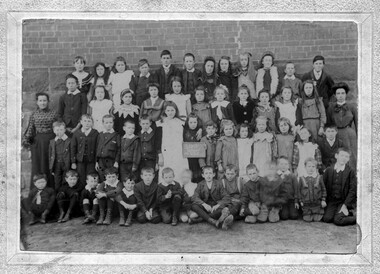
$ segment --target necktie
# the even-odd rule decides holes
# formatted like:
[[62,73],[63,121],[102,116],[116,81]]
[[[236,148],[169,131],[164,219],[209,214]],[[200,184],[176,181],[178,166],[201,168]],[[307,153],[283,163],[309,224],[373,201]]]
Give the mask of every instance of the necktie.
[[43,191],[42,190],[38,190],[37,194],[36,195],[36,204],[39,205],[41,204],[41,194],[39,194]]

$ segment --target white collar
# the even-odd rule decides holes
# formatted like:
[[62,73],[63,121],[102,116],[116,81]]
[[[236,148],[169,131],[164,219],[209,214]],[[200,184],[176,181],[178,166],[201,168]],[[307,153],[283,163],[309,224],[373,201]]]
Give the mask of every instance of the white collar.
[[150,97],[150,99],[152,103],[152,105],[154,105],[156,101],[157,101],[159,97],[158,96],[154,98],[152,97]]
[[132,138],[136,136],[133,134],[129,137],[128,137],[126,133],[123,137],[123,138],[128,139],[132,139]]
[[345,165],[341,166],[337,164],[339,163],[337,163],[334,165],[334,169],[338,174],[341,170],[342,172],[345,168]]
[[149,78],[150,76],[150,72],[148,72],[145,76],[140,73],[140,77],[144,77]]
[[113,128],[109,131],[106,131],[105,129],[101,132],[105,133],[111,133],[111,134],[115,132]]
[[341,103],[339,102],[337,102],[338,107],[339,106],[343,106],[342,105],[346,104],[346,101],[345,101]]
[[134,194],[133,188],[131,191],[129,191],[124,188],[122,190],[126,197],[128,198]]
[[[149,134],[153,131],[151,127],[149,127],[149,128],[146,132]],[[144,132],[142,129],[141,131],[142,135]]]
[[326,138],[327,142],[331,145],[333,145],[335,143],[336,139],[335,137],[331,142],[330,140]]
[[310,176],[309,174],[305,174],[305,178],[310,177],[315,178],[319,175],[318,174],[316,171],[312,174]]
[[89,128],[89,129],[85,131],[82,127],[81,130],[87,137],[88,135],[92,129],[93,128]]
[[322,70],[319,72],[315,71],[315,69],[313,69],[313,71],[314,75],[318,75],[318,76],[322,74]]
[[286,75],[285,74],[284,79],[296,80],[294,79],[296,79],[295,75],[290,76]]
[[162,66],[164,69],[165,70],[169,70],[171,66],[171,64],[170,64],[167,66],[162,65]]
[[212,186],[213,182],[212,180],[209,184],[206,180],[206,184],[210,189]]
[[55,140],[56,141],[60,139],[62,139],[64,142],[68,137],[65,133],[62,137],[62,138],[57,137],[59,136],[55,137],[54,141]]
[[174,180],[170,183],[168,184],[165,182],[160,183],[165,186],[174,185],[175,185],[175,181]]
[[136,105],[131,104],[129,105],[121,104],[118,109],[114,110],[114,113],[119,113],[119,115],[125,118],[129,115],[129,117],[130,115],[133,119],[135,115],[138,115],[139,111],[139,107]]
[[289,170],[288,170],[284,172],[283,173],[280,169],[279,171],[278,169],[277,174],[281,176],[284,175],[284,176],[287,175],[291,174]]
[[90,192],[95,190],[97,188],[92,188],[88,185],[86,185],[85,188],[86,190],[90,191]]
[[191,72],[191,73],[195,71],[195,70],[194,66],[191,70],[186,69],[187,72]]
[[71,95],[75,95],[81,92],[77,89],[73,92],[69,91],[66,93],[69,95],[73,94]]
[[218,101],[214,101],[211,103],[211,107],[213,108],[221,106],[222,107],[228,107],[226,106],[230,103],[228,101],[224,100],[220,102]]
[[248,103],[248,101],[244,101],[244,102],[240,100],[239,102],[241,106],[245,107]]

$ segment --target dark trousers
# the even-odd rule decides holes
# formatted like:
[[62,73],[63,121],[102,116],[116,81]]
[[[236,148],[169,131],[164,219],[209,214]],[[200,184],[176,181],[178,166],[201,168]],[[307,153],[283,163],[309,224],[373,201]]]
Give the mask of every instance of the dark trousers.
[[98,159],[99,171],[98,171],[100,178],[100,182],[104,181],[105,179],[105,170],[114,166],[115,160],[116,159],[110,158],[100,158]]
[[298,209],[295,208],[294,204],[294,200],[289,200],[288,203],[283,205],[281,210],[280,212],[280,216],[281,220],[287,220],[289,219],[294,220],[298,219]]
[[120,180],[123,182],[125,178],[129,177],[131,175],[132,171],[132,169],[133,163],[123,163],[121,162],[119,166],[120,170]]
[[77,162],[77,171],[79,175],[79,179],[82,186],[85,186],[86,184],[86,178],[87,174],[96,172],[95,167],[95,162],[89,162],[84,159],[84,161],[82,162]]
[[356,223],[356,217],[351,215],[346,216],[342,213],[339,213],[340,210],[343,204],[343,201],[330,201],[325,209],[325,212],[322,220],[327,223],[333,223],[336,225],[341,226],[352,225]]
[[144,211],[139,210],[137,214],[137,220],[139,223],[143,223],[150,222],[156,224],[160,222],[161,221],[161,217],[157,209],[153,209],[152,214],[152,219],[150,220],[147,219]]
[[208,221],[209,217],[210,218],[218,220],[222,213],[222,207],[220,207],[216,210],[211,213],[208,213],[204,208],[202,205],[194,204],[193,204],[191,209],[199,215],[203,220]]
[[109,198],[103,197],[99,199],[98,200],[100,210],[113,210],[114,201]]
[[80,211],[78,206],[79,197],[79,193],[74,191],[69,191],[64,192],[59,192],[57,195],[57,203],[60,209],[69,211],[79,215]]
[[230,214],[231,214],[235,217],[239,216],[239,214],[241,206],[240,202],[233,201],[228,207],[230,212]]
[[137,206],[134,210],[126,209],[125,208],[123,205],[119,204],[118,203],[119,214],[121,215],[122,213],[126,213],[125,217],[126,215],[127,217],[129,213],[132,213],[134,216],[136,211],[137,213]]
[[65,164],[62,162],[56,162],[54,165],[53,171],[54,173],[54,184],[55,182],[54,190],[57,191],[62,186],[63,182],[63,180],[65,173],[68,170],[65,168]]
[[173,216],[179,217],[179,211],[182,203],[182,199],[180,195],[174,195],[171,199],[170,204],[166,204],[162,206],[160,206],[159,211],[162,218],[163,223],[167,224],[171,223]]

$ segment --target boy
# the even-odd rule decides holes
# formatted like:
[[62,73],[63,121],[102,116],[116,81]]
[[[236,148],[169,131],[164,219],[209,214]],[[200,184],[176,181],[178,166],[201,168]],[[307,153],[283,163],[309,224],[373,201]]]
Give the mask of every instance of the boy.
[[239,218],[239,213],[241,205],[240,196],[243,185],[242,180],[240,180],[237,176],[237,167],[233,165],[228,165],[226,168],[224,176],[221,181],[224,188],[226,192],[231,198],[231,203],[228,207],[231,214],[234,218],[235,220]]
[[163,50],[160,55],[162,67],[161,65],[160,68],[155,71],[154,78],[156,83],[158,83],[159,87],[159,96],[161,99],[165,99],[165,95],[171,93],[171,88],[169,85],[171,78],[175,76],[181,76],[181,74],[180,70],[170,63],[172,63],[172,55],[170,51],[168,50]]
[[164,100],[159,97],[158,98],[159,91],[159,87],[157,83],[149,83],[148,86],[148,91],[150,95],[150,97],[144,101],[143,102],[141,106],[140,117],[141,117],[145,114],[149,115],[150,118],[152,122],[155,122],[161,119],[161,115],[163,110],[164,102]]
[[314,84],[314,85],[317,89],[318,93],[323,99],[324,106],[326,110],[327,110],[329,106],[329,102],[333,94],[332,89],[333,84],[334,86],[334,82],[330,75],[329,75],[323,70],[325,63],[325,58],[322,56],[318,55],[314,57],[313,62],[313,68],[314,69],[309,72],[304,74],[302,78],[302,82],[306,81],[307,80],[312,80]]
[[[86,185],[84,189],[82,190],[81,195],[81,205],[82,205],[85,216],[85,218],[82,224],[86,224],[88,223],[95,222],[95,219],[97,214],[99,210],[99,206],[97,197],[96,196],[96,191],[98,184],[99,177],[97,173],[89,173],[87,176],[86,181]],[[93,211],[90,213],[91,209]]]
[[[59,209],[60,214],[58,220],[59,223],[69,221],[72,212],[74,211],[79,199],[79,196],[82,189],[78,183],[78,173],[73,170],[68,170],[65,175],[65,179],[66,183],[61,186],[58,191],[56,198]],[[69,204],[66,213],[65,211],[65,207]]]
[[195,212],[191,210],[191,199],[194,194],[197,184],[192,182],[191,183],[192,175],[192,171],[189,169],[185,169],[182,174],[182,178],[181,179],[182,183],[183,201],[182,208],[180,214],[180,220],[184,223],[188,222],[190,224],[198,223],[202,221],[203,219],[198,216]]
[[337,133],[338,131],[336,126],[331,124],[331,125],[326,124],[325,127],[324,137],[320,140],[318,141],[318,145],[321,153],[323,166],[322,167],[323,171],[328,167],[336,163],[335,155],[338,149],[344,146],[342,140],[337,138],[336,139]]
[[192,198],[193,205],[192,206],[192,210],[198,214],[201,218],[217,228],[222,224],[222,228],[226,230],[232,225],[233,221],[233,217],[230,213],[228,206],[230,205],[231,201],[230,197],[225,190],[220,182],[214,179],[215,173],[213,168],[209,166],[204,166],[202,173],[202,177],[205,179],[199,183],[196,189]]
[[82,115],[87,113],[87,109],[88,103],[87,98],[85,93],[81,93],[78,88],[79,83],[78,78],[71,74],[66,76],[66,85],[68,92],[62,95],[59,100],[58,109],[58,114],[60,119],[62,119],[66,126],[66,129],[70,135],[80,128],[79,120]]
[[102,120],[103,122],[104,130],[99,135],[97,144],[96,155],[96,161],[95,168],[99,173],[101,181],[105,180],[104,172],[107,168],[114,167],[117,169],[119,168],[120,154],[120,137],[118,133],[114,131],[113,127],[114,123],[113,120],[113,116],[109,114],[104,115]]
[[[106,225],[110,225],[112,221],[112,214],[115,198],[121,191],[123,187],[122,183],[118,179],[118,170],[114,167],[110,167],[105,170],[105,181],[99,184],[96,190],[96,196],[98,200],[100,213],[99,218],[96,224],[99,225],[103,224]],[[106,210],[106,215],[104,214]]]
[[323,181],[323,177],[318,174],[316,166],[318,165],[315,159],[310,157],[305,160],[306,175],[299,178],[299,189],[296,196],[295,203],[295,207],[298,209],[301,205],[303,213],[303,220],[307,222],[318,222],[322,219],[326,205],[326,189]]
[[241,194],[240,199],[242,203],[239,215],[242,217],[245,217],[245,222],[253,224],[257,222],[257,217],[260,212],[260,208],[261,204],[259,195],[260,189],[259,173],[256,165],[252,164],[248,164],[246,168],[246,172],[249,179],[249,181],[244,184]]
[[[118,203],[120,217],[119,224],[121,226],[130,226],[132,223],[132,216],[134,211],[135,213],[137,206],[137,202],[136,198],[134,194],[134,189],[136,178],[134,174],[130,174],[132,175],[126,177],[123,181],[124,188],[122,190],[116,198],[116,200]],[[127,220],[125,220],[125,212],[126,210],[128,214],[127,216]]]
[[141,179],[143,180],[136,184],[134,188],[134,193],[137,200],[137,204],[138,208],[137,218],[138,222],[143,223],[149,222],[156,224],[160,222],[161,218],[159,213],[157,209],[157,186],[158,188],[157,182],[153,180],[155,176],[154,168],[144,167],[141,171]]
[[86,176],[87,174],[95,172],[96,152],[96,145],[98,138],[99,134],[96,130],[92,128],[93,124],[93,120],[90,114],[83,114],[80,121],[82,128],[74,133],[71,142],[71,169],[76,169],[79,175],[81,187],[85,185]]
[[292,91],[295,98],[301,97],[300,96],[302,84],[302,81],[298,78],[295,75],[295,66],[293,62],[287,62],[285,66],[285,71],[284,69],[285,74],[286,74],[282,80],[282,87],[289,87]]
[[70,155],[71,151],[71,141],[65,133],[66,129],[64,122],[57,121],[53,123],[53,130],[56,136],[54,139],[50,140],[49,147],[49,168],[51,172],[54,177],[55,184],[54,188],[56,192],[62,184],[63,176],[66,171],[70,169],[70,165],[71,157]]
[[201,84],[199,79],[202,77],[202,72],[194,67],[195,63],[195,56],[191,53],[186,53],[183,59],[185,68],[181,71],[181,75],[183,83],[183,94],[191,94],[191,98],[194,99],[194,92],[195,88],[199,86]]
[[335,156],[337,160],[334,166],[331,166],[326,169],[323,176],[327,192],[327,206],[323,217],[323,221],[328,223],[333,222],[334,224],[342,226],[347,225],[351,225],[356,223],[356,206],[357,184],[357,180],[355,172],[348,164],[350,157],[350,151],[345,148],[339,148]]
[[47,180],[46,175],[42,174],[37,174],[33,176],[33,181],[35,188],[31,190],[28,197],[27,204],[28,212],[31,217],[29,225],[33,225],[38,221],[35,217],[40,216],[39,222],[45,224],[47,216],[51,210],[54,204],[55,200],[55,194],[52,188],[47,187]]
[[201,142],[203,142],[206,146],[206,157],[204,158],[199,158],[199,164],[201,168],[205,167],[206,166],[211,166],[216,172],[217,166],[215,160],[215,154],[217,141],[218,137],[216,134],[217,127],[215,123],[211,121],[210,121],[206,123],[206,136],[202,137],[200,141]]
[[285,156],[280,156],[277,161],[278,168],[277,173],[283,181],[283,186],[286,193],[287,199],[287,203],[283,205],[280,214],[280,220],[287,220],[289,219],[294,220],[298,219],[298,210],[295,206],[295,198],[298,191],[298,184],[296,176],[290,172],[289,167],[289,159]]
[[121,141],[121,145],[120,168],[120,176],[122,181],[124,182],[124,180],[128,175],[132,173],[134,174],[138,169],[140,162],[141,156],[140,141],[138,136],[134,135],[135,125],[134,121],[128,120],[124,123],[123,131],[124,129],[125,133]]
[[137,106],[141,107],[143,101],[149,98],[148,88],[147,87],[148,83],[154,82],[153,81],[153,75],[149,72],[150,68],[150,66],[147,59],[140,59],[138,63],[139,71],[132,76],[129,86],[132,91],[134,91],[136,104]]
[[139,122],[141,127],[141,131],[139,134],[139,138],[140,142],[141,152],[140,169],[146,167],[152,168],[157,171],[157,162],[158,158],[161,153],[161,131],[156,128],[157,127],[151,128],[151,120],[149,115],[145,114],[140,117]]

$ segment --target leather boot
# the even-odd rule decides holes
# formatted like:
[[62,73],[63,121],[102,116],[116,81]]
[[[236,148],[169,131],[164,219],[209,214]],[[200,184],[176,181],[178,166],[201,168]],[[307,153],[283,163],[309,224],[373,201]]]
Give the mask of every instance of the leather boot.
[[107,209],[106,216],[103,222],[104,225],[110,225],[112,221],[112,209]]
[[82,224],[86,224],[91,222],[90,218],[90,214],[89,210],[85,210],[85,218],[83,222],[82,223]]
[[42,214],[40,219],[40,223],[45,224],[46,222],[46,218],[49,213],[48,209],[47,211],[46,209]]
[[58,203],[59,209],[60,214],[57,222],[61,223],[64,217],[65,213],[63,207],[64,206],[60,203]]
[[124,226],[125,222],[125,218],[124,209],[120,209],[119,212],[120,217],[119,222],[119,226]]
[[94,204],[93,206],[92,213],[89,217],[90,222],[95,222],[96,218],[97,215],[99,210],[99,206],[98,204]]
[[226,206],[224,209],[223,207],[222,213],[220,217],[217,221],[217,226],[219,227],[227,217],[230,213],[229,209]]
[[30,216],[31,218],[29,222],[29,225],[32,225],[36,223],[37,221],[37,220],[34,214],[32,213],[30,213]]
[[130,226],[132,223],[132,211],[129,211],[126,222],[125,221],[125,226]]
[[211,224],[217,228],[218,228],[218,224],[216,220],[212,218],[210,218],[206,221]]
[[105,216],[104,212],[105,214],[104,210],[105,211],[104,207],[100,204],[99,205],[99,211],[100,213],[99,218],[96,224],[98,225],[102,225],[104,221]]
[[66,213],[63,219],[62,218],[62,222],[64,222],[69,221],[71,212],[70,208]]

